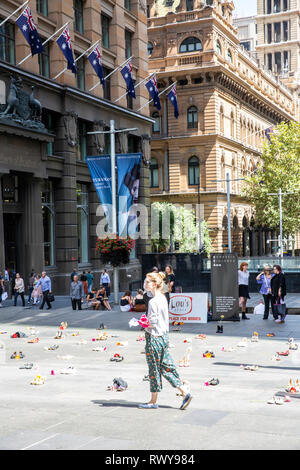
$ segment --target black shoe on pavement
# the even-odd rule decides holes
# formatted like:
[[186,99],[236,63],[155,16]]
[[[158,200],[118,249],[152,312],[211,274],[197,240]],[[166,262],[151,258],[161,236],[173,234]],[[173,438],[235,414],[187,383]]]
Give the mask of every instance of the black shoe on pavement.
[[247,314],[243,313],[242,316],[242,320],[250,320],[250,318],[245,315]]

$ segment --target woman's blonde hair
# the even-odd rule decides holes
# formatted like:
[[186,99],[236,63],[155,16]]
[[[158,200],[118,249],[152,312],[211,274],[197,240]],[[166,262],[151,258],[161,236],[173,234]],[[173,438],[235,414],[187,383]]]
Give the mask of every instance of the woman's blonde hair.
[[153,273],[148,273],[146,277],[148,280],[154,283],[157,289],[161,291],[163,287],[163,283],[165,278],[165,274],[163,272],[155,273],[151,272]]

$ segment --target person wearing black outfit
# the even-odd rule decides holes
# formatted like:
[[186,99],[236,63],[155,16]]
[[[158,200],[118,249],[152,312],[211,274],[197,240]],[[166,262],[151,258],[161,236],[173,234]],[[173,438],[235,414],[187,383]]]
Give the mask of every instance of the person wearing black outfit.
[[[271,282],[272,300],[273,304],[279,303],[281,299],[283,302],[285,295],[286,297],[286,282],[284,274],[283,274],[281,266],[277,265],[274,265],[273,269],[275,275],[272,277]],[[278,320],[278,316],[274,311],[273,315],[275,320]]]
[[73,279],[73,282],[71,282],[70,291],[71,302],[73,310],[76,310],[76,307],[78,307],[78,310],[82,310],[81,306],[83,299],[84,295],[84,291],[82,282],[78,280],[78,276],[76,274]]
[[165,269],[166,276],[168,280],[169,286],[169,292],[171,293],[175,293],[175,277],[172,266],[168,265],[167,265]]

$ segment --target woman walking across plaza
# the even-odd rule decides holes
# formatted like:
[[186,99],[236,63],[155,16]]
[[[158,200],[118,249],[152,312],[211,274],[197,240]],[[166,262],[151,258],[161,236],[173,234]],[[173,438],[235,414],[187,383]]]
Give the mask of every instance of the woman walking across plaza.
[[242,311],[242,320],[247,320],[251,319],[246,316],[246,309],[247,299],[250,299],[249,292],[249,288],[248,286],[249,280],[248,263],[244,262],[242,262],[239,269],[238,274],[239,296],[239,306],[241,307]]
[[17,304],[17,299],[20,294],[22,301],[23,308],[24,306],[25,308],[25,300],[24,296],[25,290],[24,280],[21,277],[19,273],[16,273],[15,283],[14,287],[15,295],[14,302],[14,306],[18,305]]
[[[286,282],[284,274],[283,274],[281,266],[275,264],[273,268],[274,274],[271,281],[271,286],[273,305],[284,303],[284,299],[286,295],[287,291],[286,290]],[[281,315],[281,319],[278,318],[278,313],[277,315],[276,311],[274,307],[274,313],[273,313],[275,321],[279,323],[284,323],[286,315]]]
[[166,298],[161,292],[163,284],[164,273],[151,273],[147,275],[147,286],[151,291],[154,297],[149,301],[148,312],[148,318],[150,326],[145,329],[146,343],[145,349],[147,362],[149,370],[150,387],[151,397],[150,402],[138,406],[147,409],[152,408],[157,409],[158,394],[162,389],[162,375],[175,388],[179,390],[183,398],[180,409],[184,409],[190,404],[192,397],[190,393],[186,393],[183,388],[183,384],[180,378],[173,360],[169,352],[169,339],[168,335],[169,329],[169,321],[168,306]]
[[265,307],[263,319],[267,321],[269,314],[270,305],[271,303],[272,314],[273,312],[273,303],[272,298],[271,281],[274,274],[272,274],[272,268],[268,266],[266,266],[262,272],[256,277],[257,283],[261,285],[260,292],[263,295]]

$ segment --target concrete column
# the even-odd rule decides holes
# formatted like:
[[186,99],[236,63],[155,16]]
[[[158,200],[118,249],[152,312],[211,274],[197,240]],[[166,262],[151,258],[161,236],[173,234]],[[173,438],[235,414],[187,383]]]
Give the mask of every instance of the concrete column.
[[21,264],[23,267],[23,274],[25,281],[25,283],[32,269],[38,273],[42,272],[44,268],[44,251],[43,244],[44,240],[43,229],[42,206],[41,195],[41,179],[30,178],[25,181],[23,194],[24,200],[24,213],[22,219],[23,247],[23,263]]
[[5,252],[4,235],[4,231],[3,212],[2,193],[2,176],[0,173],[0,242],[1,240],[0,247],[0,269],[4,274],[5,264]]
[[55,189],[56,232],[56,264],[58,271],[56,287],[59,293],[64,293],[68,292],[70,280],[69,274],[72,272],[73,268],[78,269],[78,246],[77,223],[77,201],[76,162],[77,121],[77,115],[71,112],[66,112],[60,119],[57,129],[56,149],[56,153],[60,156],[64,157],[64,164],[63,175]]

